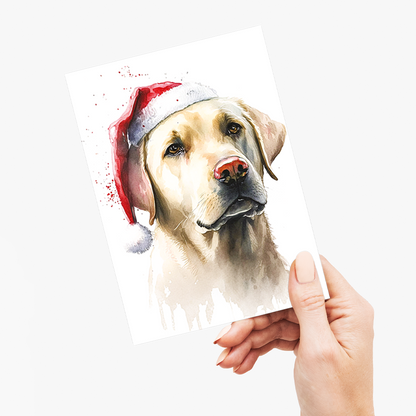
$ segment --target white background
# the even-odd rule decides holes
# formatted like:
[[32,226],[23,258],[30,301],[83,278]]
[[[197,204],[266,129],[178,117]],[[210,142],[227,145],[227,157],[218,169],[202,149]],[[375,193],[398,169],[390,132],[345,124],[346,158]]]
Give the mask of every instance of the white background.
[[416,94],[415,29],[412,2],[269,2],[179,1],[167,3],[151,2],[25,2],[3,5],[0,28],[2,41],[1,92],[1,141],[0,164],[2,183],[0,231],[0,411],[5,415],[194,415],[264,414],[299,415],[292,377],[294,354],[275,351],[260,359],[251,373],[240,377],[214,366],[220,348],[211,344],[220,326],[133,347],[92,186],[85,178],[89,175],[64,75],[71,72],[255,26],[262,26],[318,248],[375,307],[375,402],[377,415],[410,414],[414,409],[415,374],[414,295],[415,219],[415,126]]

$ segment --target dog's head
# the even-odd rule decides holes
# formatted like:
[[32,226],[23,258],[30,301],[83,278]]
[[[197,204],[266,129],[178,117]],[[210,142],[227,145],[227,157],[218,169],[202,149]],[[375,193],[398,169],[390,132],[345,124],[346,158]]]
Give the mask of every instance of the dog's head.
[[268,116],[246,105],[241,100],[214,98],[196,103],[169,116],[146,135],[137,146],[131,146],[128,152],[126,179],[131,204],[150,213],[150,224],[156,219],[164,228],[173,229],[186,222],[194,223],[204,230],[217,230],[229,221],[244,217],[251,217],[263,212],[267,199],[263,183],[263,167],[276,180],[271,168],[271,164],[282,148],[285,138],[285,127],[280,123],[272,121]]

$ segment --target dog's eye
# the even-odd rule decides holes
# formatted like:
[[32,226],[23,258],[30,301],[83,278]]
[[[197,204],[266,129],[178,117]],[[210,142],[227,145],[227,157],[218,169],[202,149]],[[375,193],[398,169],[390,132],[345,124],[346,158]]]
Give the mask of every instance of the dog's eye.
[[184,149],[183,146],[177,143],[173,143],[166,149],[165,156],[174,156],[179,154],[183,152]]
[[240,132],[241,128],[241,126],[239,124],[235,123],[231,123],[227,126],[227,130],[228,134],[236,134]]

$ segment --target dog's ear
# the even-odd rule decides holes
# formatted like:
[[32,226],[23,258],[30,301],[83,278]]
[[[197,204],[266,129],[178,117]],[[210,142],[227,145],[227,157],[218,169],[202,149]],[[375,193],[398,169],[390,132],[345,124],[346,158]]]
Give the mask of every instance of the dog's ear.
[[152,185],[145,167],[144,152],[144,140],[142,140],[139,146],[131,146],[129,150],[128,159],[128,179],[129,195],[131,203],[136,207],[142,210],[148,211],[150,215],[149,222],[151,226],[155,218],[155,203]]
[[281,150],[284,144],[286,134],[286,130],[284,125],[278,122],[271,120],[269,116],[243,103],[241,104],[245,113],[245,116],[252,126],[254,128],[265,168],[273,179],[278,180],[271,168],[272,163]]

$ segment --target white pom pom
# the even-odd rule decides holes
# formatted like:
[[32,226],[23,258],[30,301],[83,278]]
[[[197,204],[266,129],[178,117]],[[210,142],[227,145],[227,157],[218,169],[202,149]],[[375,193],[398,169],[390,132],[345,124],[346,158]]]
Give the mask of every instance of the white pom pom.
[[149,250],[152,245],[153,239],[151,231],[146,227],[138,223],[133,225],[129,225],[127,230],[126,235],[129,241],[126,245],[127,252],[141,254]]

